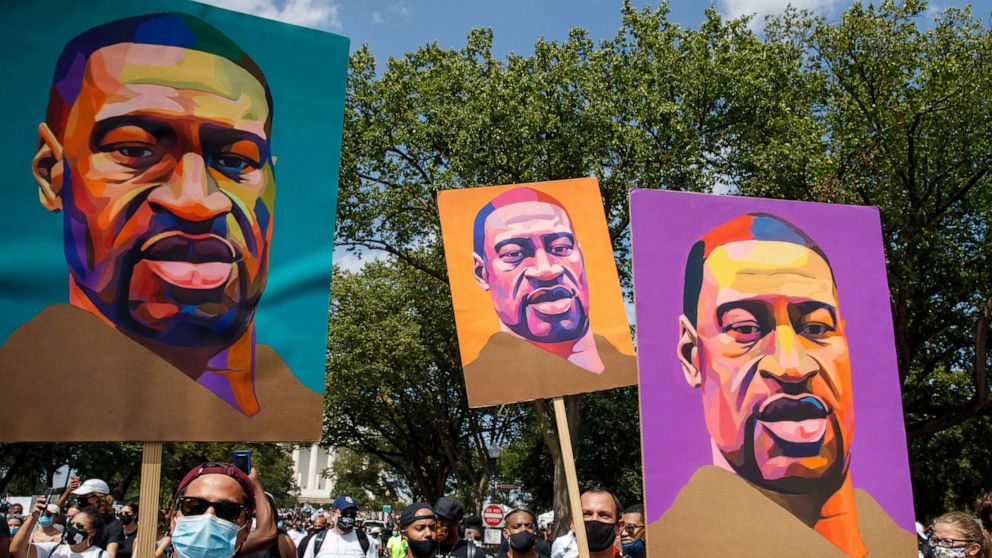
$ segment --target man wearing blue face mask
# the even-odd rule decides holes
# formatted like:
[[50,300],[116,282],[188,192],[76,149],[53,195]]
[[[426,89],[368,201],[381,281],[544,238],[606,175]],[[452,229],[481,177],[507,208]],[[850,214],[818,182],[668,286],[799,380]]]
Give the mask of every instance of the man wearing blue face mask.
[[[253,467],[250,477],[232,464],[211,462],[199,466],[190,471],[179,484],[174,502],[175,506],[171,521],[171,542],[177,558],[231,558],[240,551],[261,548],[275,541],[276,532],[272,509],[265,501],[257,473]],[[257,512],[257,529],[250,533],[252,512]],[[262,503],[256,511],[256,500]]]
[[375,552],[366,534],[355,530],[357,519],[358,506],[350,496],[339,496],[333,504],[331,519],[333,526],[314,536],[312,541],[308,546],[304,554],[304,558],[375,558]]

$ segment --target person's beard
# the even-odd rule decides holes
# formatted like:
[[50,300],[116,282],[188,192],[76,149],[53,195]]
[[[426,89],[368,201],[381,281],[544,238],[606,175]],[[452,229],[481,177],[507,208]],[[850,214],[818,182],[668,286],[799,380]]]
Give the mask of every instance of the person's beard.
[[829,418],[834,434],[832,441],[834,460],[822,474],[816,477],[805,477],[795,476],[776,479],[765,479],[755,456],[754,442],[757,425],[757,417],[753,414],[746,419],[743,445],[736,455],[726,453],[721,450],[724,458],[739,476],[751,483],[763,489],[787,495],[804,495],[825,500],[842,486],[847,476],[850,459],[849,454],[844,452],[845,443],[836,414],[831,414]]

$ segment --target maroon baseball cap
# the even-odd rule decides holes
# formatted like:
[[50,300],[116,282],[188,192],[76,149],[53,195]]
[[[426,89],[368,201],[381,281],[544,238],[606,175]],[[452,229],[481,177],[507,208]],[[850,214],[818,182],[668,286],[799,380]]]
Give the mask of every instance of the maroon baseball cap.
[[245,494],[245,502],[247,507],[253,511],[255,508],[254,487],[250,478],[237,467],[230,463],[218,462],[208,462],[195,467],[187,473],[179,484],[175,493],[174,500],[179,497],[187,486],[195,479],[208,474],[219,474],[229,476],[239,483]]

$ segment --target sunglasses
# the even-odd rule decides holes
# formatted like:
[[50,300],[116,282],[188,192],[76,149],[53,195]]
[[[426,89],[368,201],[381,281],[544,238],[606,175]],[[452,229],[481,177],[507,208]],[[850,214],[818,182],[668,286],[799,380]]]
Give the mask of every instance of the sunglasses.
[[87,531],[88,529],[85,525],[79,522],[70,522],[69,526],[76,529],[80,531]]
[[212,502],[201,498],[188,496],[182,496],[177,499],[177,507],[184,516],[194,516],[204,514],[209,508],[213,508],[216,516],[227,521],[236,522],[246,507],[245,504],[230,502]]

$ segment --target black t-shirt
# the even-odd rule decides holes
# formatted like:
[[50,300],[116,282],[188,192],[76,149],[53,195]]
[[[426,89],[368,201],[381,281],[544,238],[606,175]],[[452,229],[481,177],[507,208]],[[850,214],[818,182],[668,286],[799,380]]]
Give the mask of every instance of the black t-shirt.
[[138,531],[136,530],[130,534],[122,531],[122,540],[116,555],[117,558],[131,558],[133,550],[134,541]]
[[93,545],[106,550],[108,545],[115,542],[122,545],[124,537],[123,532],[123,527],[119,519],[115,516],[104,516],[105,523],[102,529],[98,532],[94,538]]
[[471,542],[464,540],[460,540],[452,547],[447,547],[443,545],[439,545],[438,549],[435,555],[436,558],[484,558],[484,553]]
[[239,555],[239,558],[280,558],[281,556],[279,545],[279,539],[284,536],[288,536],[287,532],[282,529],[277,529],[277,536],[275,540],[268,548],[247,554],[243,554]]
[[9,528],[6,521],[6,517],[0,515],[0,539],[5,538],[10,538]]
[[[550,558],[551,554],[551,545],[546,541],[540,538],[538,538],[535,543],[535,548],[539,556]],[[501,543],[498,556],[501,558],[507,558],[509,546],[508,539],[504,538]]]

